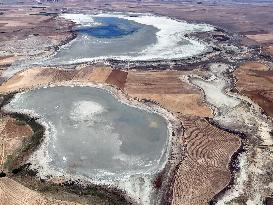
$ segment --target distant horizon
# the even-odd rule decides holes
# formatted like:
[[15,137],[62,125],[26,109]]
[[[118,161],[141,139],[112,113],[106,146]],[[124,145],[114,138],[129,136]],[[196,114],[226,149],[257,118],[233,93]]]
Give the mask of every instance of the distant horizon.
[[[232,3],[247,4],[261,4],[259,3],[268,4],[272,4],[273,2],[273,0],[156,0],[152,1],[140,0],[133,0],[135,1],[129,0],[124,0],[124,2],[141,2],[145,3],[154,2],[161,2],[161,3],[165,2],[170,2],[189,3],[194,3],[198,4],[207,3],[219,3],[228,4]],[[36,3],[55,2],[75,2],[75,0],[31,0],[0,0],[0,2],[5,4],[22,3],[33,3],[38,2]],[[76,0],[79,2],[94,2],[94,0]],[[118,0],[105,0],[102,2],[115,2]]]

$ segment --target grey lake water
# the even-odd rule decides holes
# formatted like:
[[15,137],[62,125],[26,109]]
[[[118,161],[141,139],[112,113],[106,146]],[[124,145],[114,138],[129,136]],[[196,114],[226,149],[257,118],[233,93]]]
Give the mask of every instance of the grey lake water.
[[[168,142],[168,131],[166,119],[158,114],[139,109],[120,102],[111,94],[105,90],[99,88],[89,87],[53,87],[49,88],[43,88],[19,94],[7,105],[7,109],[12,111],[27,110],[32,111],[42,117],[42,119],[52,126],[49,140],[43,151],[47,156],[41,156],[47,158],[47,164],[52,168],[59,170],[65,173],[83,176],[96,179],[118,178],[122,176],[156,171],[161,161],[165,159],[166,149]],[[36,160],[43,162],[46,160],[41,158]]]

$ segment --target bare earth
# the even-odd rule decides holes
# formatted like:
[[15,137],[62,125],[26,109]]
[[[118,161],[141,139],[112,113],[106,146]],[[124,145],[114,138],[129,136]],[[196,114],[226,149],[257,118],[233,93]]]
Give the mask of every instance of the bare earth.
[[247,62],[241,66],[236,70],[234,74],[237,79],[236,87],[240,92],[241,93],[245,95],[258,104],[269,116],[273,117],[273,106],[272,108],[273,100],[273,71],[268,69],[270,68],[269,67],[261,63],[257,62]]
[[239,137],[219,129],[208,123],[205,119],[193,117],[188,118],[184,117],[182,120],[185,131],[183,138],[182,136],[181,145],[186,145],[186,157],[181,163],[178,168],[173,187],[173,197],[172,204],[175,205],[185,204],[190,205],[204,205],[209,204],[210,200],[222,189],[230,183],[230,176],[229,163],[233,153],[237,151],[241,145],[241,141]]
[[264,43],[273,42],[273,34],[271,33],[267,34],[262,34],[250,35],[246,35],[247,37],[259,43]]
[[52,205],[79,205],[81,204],[71,202],[56,200],[52,198],[44,196],[41,194],[35,191],[31,190],[17,182],[11,179],[7,178],[0,178],[0,205]]
[[1,142],[0,146],[0,161],[1,159],[0,167],[2,167],[7,160],[8,156],[12,155],[12,154],[22,146],[22,143],[25,138],[29,137],[33,134],[32,129],[28,125],[23,122],[21,122],[9,117],[2,117],[0,120],[0,133],[1,139],[0,137]]

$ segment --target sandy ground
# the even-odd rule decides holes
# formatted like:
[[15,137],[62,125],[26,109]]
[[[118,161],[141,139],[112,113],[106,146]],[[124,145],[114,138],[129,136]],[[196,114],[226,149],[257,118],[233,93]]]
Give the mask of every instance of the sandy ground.
[[31,16],[31,14],[42,11],[41,9],[37,9],[36,11],[32,11],[29,9],[25,9],[21,10],[17,8],[9,8],[9,11],[11,12],[3,12],[2,16],[1,14],[0,24],[2,25],[1,27],[1,31],[12,32],[12,31],[22,27],[29,28],[33,27],[36,23],[40,23],[48,20],[52,17],[39,15],[40,16],[35,16],[35,23],[33,20],[34,16]]
[[258,62],[247,62],[241,66],[236,70],[234,74],[237,79],[236,87],[239,91],[239,92],[248,97],[260,106],[269,116],[273,117],[273,106],[272,108],[273,100],[273,71],[268,69],[270,68],[269,67],[265,65]]
[[16,57],[12,55],[7,55],[9,56],[4,56],[0,57],[0,66],[3,66],[8,65],[12,63],[16,60]]
[[7,55],[5,56],[0,56],[0,76],[2,76],[2,72],[6,70],[8,66],[9,67],[17,58],[15,56],[11,55]]
[[99,67],[94,69],[93,67],[85,67],[85,68],[74,70],[51,69],[49,68],[35,68],[26,70],[17,74],[11,78],[5,83],[0,87],[0,91],[1,93],[16,91],[22,89],[28,89],[41,86],[47,85],[53,83],[57,83],[67,81],[87,82],[104,83],[110,74],[111,73],[111,69],[107,67]]

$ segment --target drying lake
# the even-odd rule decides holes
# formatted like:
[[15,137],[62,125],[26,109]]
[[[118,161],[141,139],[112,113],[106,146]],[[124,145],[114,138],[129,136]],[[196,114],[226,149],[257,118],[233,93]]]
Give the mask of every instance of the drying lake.
[[28,113],[34,113],[40,117],[47,125],[47,129],[48,135],[39,149],[33,156],[30,162],[37,165],[40,169],[40,174],[45,175],[55,173],[58,175],[63,174],[85,177],[95,180],[117,180],[132,175],[144,173],[157,173],[162,164],[166,159],[169,136],[169,132],[166,119],[158,114],[154,113],[125,104],[120,101],[109,92],[101,88],[89,87],[79,87],[55,87],[43,88],[17,94],[15,98],[6,106],[7,110]]
[[205,24],[193,24],[177,20],[162,16],[158,16],[147,14],[106,13],[101,13],[97,14],[63,14],[59,16],[75,23],[73,30],[77,35],[75,39],[63,46],[52,56],[42,64],[59,65],[70,64],[110,59],[130,61],[143,61],[164,60],[179,59],[199,55],[208,51],[210,47],[200,40],[187,37],[187,35],[193,33],[210,31],[214,29],[212,26]]

